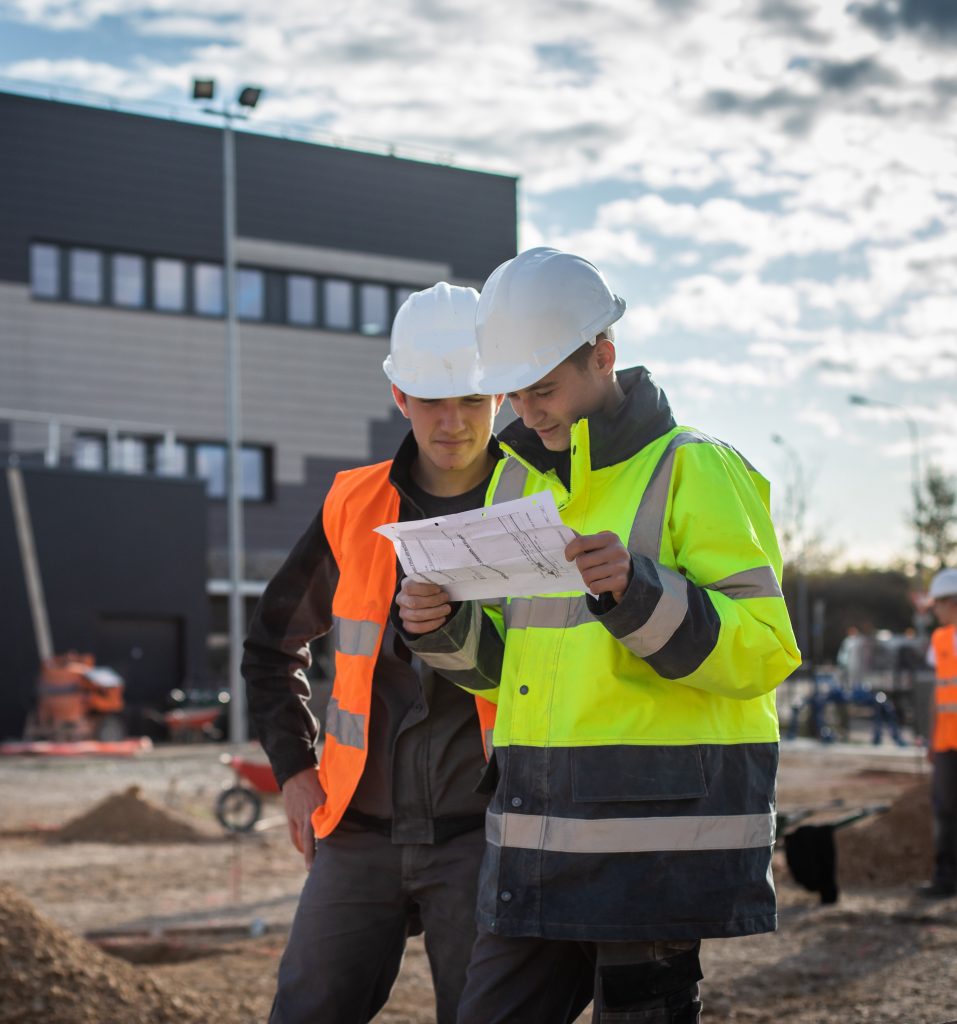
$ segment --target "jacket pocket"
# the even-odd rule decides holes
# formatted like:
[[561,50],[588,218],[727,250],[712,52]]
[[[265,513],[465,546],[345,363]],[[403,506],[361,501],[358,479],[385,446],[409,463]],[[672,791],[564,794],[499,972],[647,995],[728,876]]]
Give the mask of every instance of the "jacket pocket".
[[575,747],[571,752],[572,801],[584,803],[685,800],[705,797],[708,792],[700,750],[697,746],[620,746]]

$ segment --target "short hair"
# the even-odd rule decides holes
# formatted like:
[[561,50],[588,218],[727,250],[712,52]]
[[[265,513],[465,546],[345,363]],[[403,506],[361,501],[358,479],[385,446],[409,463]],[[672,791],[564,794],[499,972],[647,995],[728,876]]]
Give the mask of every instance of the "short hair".
[[580,371],[584,370],[588,362],[597,342],[603,339],[614,342],[614,329],[612,325],[599,332],[594,342],[587,342],[575,350],[567,359],[571,363]]

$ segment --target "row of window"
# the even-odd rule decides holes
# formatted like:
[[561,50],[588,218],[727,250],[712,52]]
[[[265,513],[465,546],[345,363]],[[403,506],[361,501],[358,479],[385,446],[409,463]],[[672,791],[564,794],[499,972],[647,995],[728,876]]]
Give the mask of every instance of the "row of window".
[[[183,441],[168,444],[159,438],[123,435],[113,440],[112,448],[106,435],[84,433],[73,436],[73,463],[76,468],[88,470],[103,470],[108,468],[114,471],[136,474],[154,473],[172,477],[194,477],[205,481],[207,495],[211,498],[226,498],[228,448],[224,443]],[[262,446],[245,445],[240,448],[241,466],[241,493],[244,500],[252,502],[265,502],[271,499],[271,462],[269,449]]]
[[[224,270],[221,264],[123,252],[110,252],[84,247],[33,242],[30,247],[30,287],[35,298],[212,317],[225,316]],[[415,289],[411,287],[238,266],[235,299],[237,315],[244,320],[381,335],[389,333],[396,310]]]

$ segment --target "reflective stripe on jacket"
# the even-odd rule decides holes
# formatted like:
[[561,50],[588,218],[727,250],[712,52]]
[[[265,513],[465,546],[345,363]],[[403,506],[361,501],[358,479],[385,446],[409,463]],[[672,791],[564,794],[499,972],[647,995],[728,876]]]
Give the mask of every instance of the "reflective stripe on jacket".
[[[466,688],[499,697],[494,746],[499,780],[487,820],[488,849],[481,877],[479,920],[496,934],[584,940],[680,939],[742,935],[774,929],[776,916],[770,861],[774,839],[774,794],[779,735],[773,690],[800,662],[779,582],[782,562],[770,518],[768,483],[727,446],[689,428],[672,428],[624,461],[592,470],[587,419],[572,427],[569,489],[552,470],[541,471],[511,452],[492,480],[495,501],[551,489],[566,524],[584,535],[611,529],[632,552],[633,579],[619,605],[578,593],[509,600],[504,607],[506,633],[501,685],[493,694],[476,682]],[[464,653],[475,648],[471,633],[460,644]]]
[[[399,519],[400,495],[389,479],[392,460],[338,473],[323,507],[323,526],[340,573],[332,605],[335,641],[335,680],[327,710],[325,743],[317,772],[327,800],[314,812],[312,822],[318,839],[334,831],[355,792],[366,762],[373,673],[396,588],[396,564],[393,543],[373,531],[376,527]],[[496,707],[479,696],[475,699],[487,756]]]
[[957,626],[951,625],[936,629],[931,636],[931,644],[933,648],[937,682],[935,690],[935,713],[933,743],[933,751],[957,750]]

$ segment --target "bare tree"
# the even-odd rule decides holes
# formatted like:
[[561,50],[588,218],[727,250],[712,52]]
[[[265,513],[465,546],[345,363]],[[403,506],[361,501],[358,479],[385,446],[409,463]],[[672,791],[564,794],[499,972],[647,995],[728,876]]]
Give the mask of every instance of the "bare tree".
[[936,560],[937,568],[943,568],[951,564],[957,548],[957,478],[949,477],[938,467],[932,465],[928,469],[915,505],[915,511],[908,519],[918,538],[918,550],[923,550],[931,560]]

